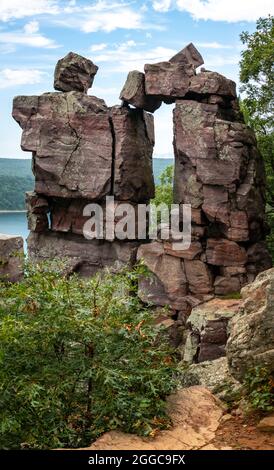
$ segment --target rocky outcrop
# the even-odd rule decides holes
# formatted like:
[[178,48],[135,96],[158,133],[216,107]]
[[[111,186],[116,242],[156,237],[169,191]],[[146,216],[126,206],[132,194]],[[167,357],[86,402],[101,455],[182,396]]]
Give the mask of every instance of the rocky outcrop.
[[184,349],[183,362],[190,364],[196,362],[200,363],[206,361],[211,361],[219,358],[225,355],[225,348],[228,336],[228,322],[238,311],[241,305],[242,301],[229,299],[229,300],[214,299],[210,301],[193,308],[191,314],[187,320],[186,325],[188,332]]
[[[182,258],[183,272],[181,279],[187,296],[191,294],[200,300],[206,300],[205,296],[211,295],[222,296],[240,291],[243,286],[252,281],[259,272],[271,267],[272,263],[264,241],[268,229],[265,220],[265,177],[262,159],[257,149],[255,135],[244,123],[238,106],[235,83],[220,74],[203,69],[197,75],[195,69],[196,65],[187,59],[188,55],[181,52],[177,56],[177,60],[145,66],[146,93],[168,102],[175,102],[174,117],[174,146],[175,160],[174,183],[174,202],[178,204],[190,204],[192,211],[192,246],[184,255],[181,251],[167,249],[164,242],[161,256],[165,259],[166,255]],[[158,262],[157,266],[153,271],[151,284],[142,280],[140,284],[141,296],[158,305],[168,304],[181,311],[188,299],[182,300],[182,289],[178,299],[181,304],[181,308],[170,299],[166,265],[162,273],[162,263]],[[140,248],[138,255],[151,270],[148,260],[150,248]],[[189,260],[189,252],[194,254]]]
[[9,282],[16,282],[20,280],[23,275],[23,257],[24,253],[23,246],[23,241],[22,237],[2,234],[0,234],[0,281]]
[[226,357],[221,357],[221,358],[209,361],[205,361],[200,363],[192,364],[187,367],[183,364],[180,375],[180,382],[182,386],[187,388],[195,385],[199,385],[207,388],[215,395],[222,400],[227,401],[231,401],[235,395],[235,394],[240,392],[242,386],[231,374],[229,370],[227,359]]
[[255,281],[242,289],[241,294],[243,299],[243,303],[239,311],[231,320],[229,324],[229,338],[227,343],[226,352],[229,364],[231,374],[237,379],[241,381],[243,380],[247,372],[257,365],[269,368],[270,372],[274,370],[274,273],[274,269],[270,269],[258,275]]
[[98,439],[89,447],[81,450],[90,450],[94,451],[103,450],[179,450],[195,450],[202,449],[207,446],[214,437],[224,411],[223,410],[218,400],[206,388],[195,386],[187,389],[183,389],[167,398],[167,410],[173,424],[171,428],[165,431],[161,431],[153,438],[143,438],[138,436],[117,431],[112,431],[105,434]]
[[66,92],[73,91],[77,91],[87,93],[89,88],[91,88],[95,76],[99,68],[91,61],[77,54],[70,52],[63,58],[59,60],[56,66],[54,76],[54,88],[59,91]]

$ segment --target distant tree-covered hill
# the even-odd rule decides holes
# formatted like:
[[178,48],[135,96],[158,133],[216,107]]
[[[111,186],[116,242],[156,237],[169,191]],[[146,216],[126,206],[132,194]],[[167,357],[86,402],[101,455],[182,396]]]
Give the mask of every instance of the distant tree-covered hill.
[[0,158],[0,210],[25,210],[25,192],[33,189],[34,183],[34,178],[31,169],[31,159],[18,159]]
[[[0,210],[25,210],[25,192],[33,189],[34,185],[34,178],[31,169],[31,159],[18,159],[0,158]],[[173,163],[172,158],[153,158],[153,166],[155,181],[158,185],[160,175],[167,166]]]

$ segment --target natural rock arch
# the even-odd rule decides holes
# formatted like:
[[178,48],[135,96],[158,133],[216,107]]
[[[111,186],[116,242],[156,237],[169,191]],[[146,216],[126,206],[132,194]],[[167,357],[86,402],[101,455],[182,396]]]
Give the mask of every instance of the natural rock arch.
[[[265,222],[265,180],[263,162],[257,150],[254,134],[244,123],[238,105],[235,83],[219,74],[203,69],[196,75],[196,68],[203,64],[203,59],[192,43],[166,62],[145,65],[145,74],[137,71],[130,72],[120,96],[123,105],[108,108],[103,100],[86,94],[98,69],[91,61],[72,53],[59,61],[55,73],[55,86],[61,93],[47,93],[40,96],[23,96],[14,98],[13,116],[23,129],[22,150],[33,151],[33,166],[35,177],[35,192],[27,195],[29,227],[31,231],[28,243],[30,256],[39,259],[68,256],[71,260],[71,269],[89,276],[102,267],[132,263],[136,260],[136,250],[152,272],[152,279],[140,281],[140,297],[157,305],[168,305],[175,310],[186,314],[195,305],[212,297],[237,291],[259,272],[269,267],[271,262],[264,240],[267,229]],[[118,240],[114,237],[102,240],[86,240],[83,236],[83,207],[90,202],[99,202],[105,211],[104,197],[114,195],[117,205],[125,201],[136,204],[148,202],[154,195],[152,156],[154,141],[153,113],[163,103],[175,103],[174,118],[174,150],[175,156],[174,199],[176,203],[189,203],[192,207],[192,244],[187,251],[175,251],[169,241],[156,241],[144,244],[139,240]],[[51,223],[49,227],[46,213],[50,213]]]

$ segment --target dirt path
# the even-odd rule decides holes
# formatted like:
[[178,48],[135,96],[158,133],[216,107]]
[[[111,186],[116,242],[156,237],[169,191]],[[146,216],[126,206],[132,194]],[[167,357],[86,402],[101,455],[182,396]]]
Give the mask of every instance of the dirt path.
[[229,447],[236,450],[274,450],[274,434],[259,431],[256,427],[259,419],[254,417],[246,419],[232,416],[230,419],[225,422],[220,424],[215,434],[215,438],[210,442],[214,447],[219,448]]

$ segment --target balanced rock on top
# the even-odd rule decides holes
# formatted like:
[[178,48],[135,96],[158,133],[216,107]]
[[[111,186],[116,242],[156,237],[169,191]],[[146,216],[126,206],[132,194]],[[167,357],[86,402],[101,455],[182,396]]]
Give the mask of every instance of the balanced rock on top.
[[54,88],[59,91],[67,92],[72,91],[77,91],[87,93],[88,89],[92,86],[94,78],[98,70],[98,68],[92,61],[72,52],[70,52],[63,58],[59,60],[57,64],[55,69],[54,80]]
[[155,97],[146,95],[145,90],[145,77],[144,73],[135,70],[130,72],[129,72],[124,86],[120,94],[120,99],[136,107],[147,111],[152,113],[158,109],[161,105],[162,101]]

